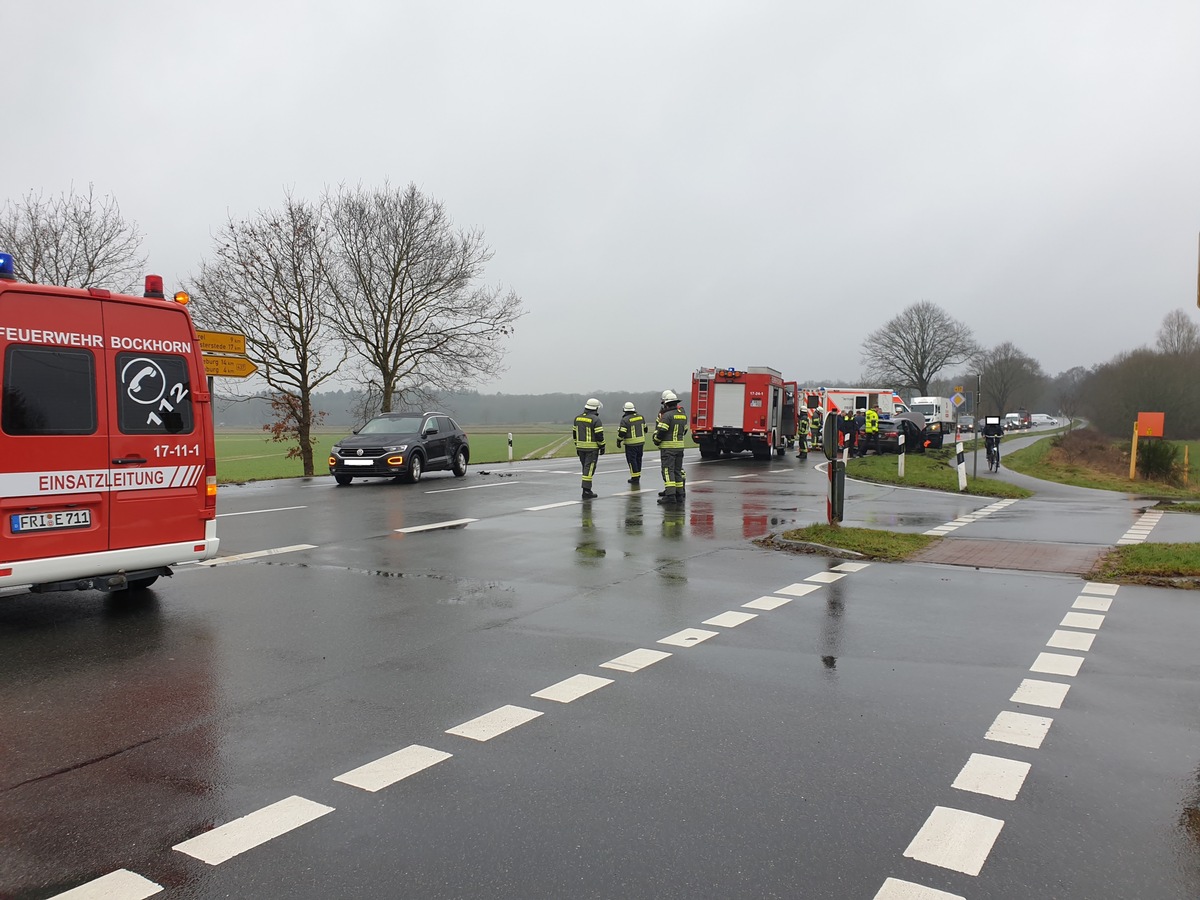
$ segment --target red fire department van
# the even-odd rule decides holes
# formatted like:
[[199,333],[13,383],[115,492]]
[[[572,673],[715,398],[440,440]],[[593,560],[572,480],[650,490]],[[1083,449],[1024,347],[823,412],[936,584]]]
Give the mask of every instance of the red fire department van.
[[78,289],[17,283],[11,255],[0,254],[0,557],[0,589],[25,586],[34,591],[143,589],[180,562],[209,559],[217,554],[215,453],[210,399],[196,330],[185,307],[186,294],[164,299],[161,276],[147,276],[145,297],[120,295],[98,288]]

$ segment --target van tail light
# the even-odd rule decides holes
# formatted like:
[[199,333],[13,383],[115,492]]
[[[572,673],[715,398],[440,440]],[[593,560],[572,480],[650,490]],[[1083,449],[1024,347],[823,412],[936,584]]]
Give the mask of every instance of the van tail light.
[[205,509],[215,509],[216,505],[217,491],[216,464],[215,457],[207,457],[205,461]]

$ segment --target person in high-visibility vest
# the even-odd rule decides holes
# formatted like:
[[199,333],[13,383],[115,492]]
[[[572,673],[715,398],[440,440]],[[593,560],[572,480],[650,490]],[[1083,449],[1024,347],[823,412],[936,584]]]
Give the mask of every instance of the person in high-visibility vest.
[[624,413],[617,432],[616,445],[618,449],[624,448],[626,459],[630,472],[628,483],[639,490],[646,430],[645,418],[637,412],[634,402],[625,402]]
[[797,457],[803,460],[807,458],[808,446],[808,441],[810,433],[810,424],[808,412],[806,408],[800,407],[798,411],[797,420],[797,434],[796,438],[798,451]]
[[865,456],[868,451],[873,449],[876,455],[879,455],[879,415],[878,406],[865,410],[863,427],[864,441],[859,456]]
[[595,398],[591,398],[586,401],[583,412],[575,418],[573,428],[573,437],[582,468],[582,499],[590,499],[597,496],[592,490],[592,482],[598,458],[605,450],[605,438],[602,424],[598,414],[602,404]]
[[687,415],[678,405],[678,397],[673,391],[667,390],[662,393],[663,410],[659,417],[652,439],[655,445],[660,448],[664,489],[657,502],[664,504],[683,503],[685,485],[683,471],[684,439],[688,431]]

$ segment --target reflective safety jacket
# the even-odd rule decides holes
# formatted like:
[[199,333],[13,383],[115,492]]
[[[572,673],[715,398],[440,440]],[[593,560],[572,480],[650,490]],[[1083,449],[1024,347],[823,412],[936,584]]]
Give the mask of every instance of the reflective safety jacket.
[[801,414],[798,418],[797,425],[797,436],[808,436],[810,429],[810,425],[808,415]]
[[662,449],[682,449],[686,446],[684,439],[688,431],[688,419],[687,414],[682,408],[673,407],[665,410],[660,414],[653,438],[654,443]]
[[628,412],[623,417],[617,430],[617,443],[619,447],[623,443],[631,445],[641,445],[645,443],[646,427],[645,417],[636,412]]
[[577,450],[598,449],[605,439],[602,423],[598,415],[588,410],[585,410],[574,419],[573,434],[574,443]]
[[873,409],[867,409],[865,413],[865,422],[863,430],[867,433],[877,433],[879,429],[879,414]]

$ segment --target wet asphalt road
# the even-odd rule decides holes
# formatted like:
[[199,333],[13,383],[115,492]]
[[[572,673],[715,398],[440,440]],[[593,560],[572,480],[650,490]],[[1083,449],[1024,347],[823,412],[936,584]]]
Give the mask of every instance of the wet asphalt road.
[[[1200,897],[1200,664],[1194,647],[1200,610],[1191,592],[1087,585],[1073,576],[909,564],[875,564],[851,572],[837,559],[759,550],[750,540],[824,518],[825,479],[812,462],[690,459],[686,509],[663,510],[650,489],[628,496],[619,458],[602,458],[597,500],[579,504],[577,469],[567,461],[474,467],[464,480],[436,474],[416,486],[364,481],[339,489],[327,478],[223,487],[219,500],[222,565],[184,568],[137,603],[106,602],[98,595],[11,596],[1,601],[0,896],[48,897],[123,869],[143,879],[128,897],[159,884],[165,897],[633,897],[935,897],[900,882],[970,898]],[[955,537],[1115,544],[1147,505],[1138,499],[1038,484],[1042,492],[964,526]],[[991,500],[850,483],[846,523],[921,531],[987,506]],[[425,769],[372,792],[334,779],[399,751],[436,754]],[[508,706],[530,720],[487,740],[447,732]],[[248,815],[259,836],[171,849]],[[1200,540],[1200,519],[1166,515],[1149,540]],[[1081,660],[1076,675],[1031,671],[1045,653]],[[604,666],[638,649],[672,654],[642,668]],[[582,675],[591,693],[530,696]],[[261,809],[298,823],[273,838]],[[1027,682],[1066,686],[1054,707]],[[398,531],[471,518],[459,527]]]

